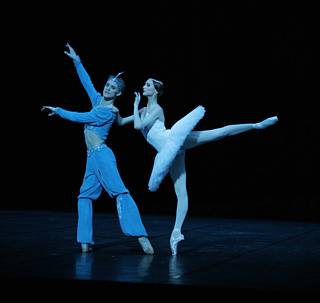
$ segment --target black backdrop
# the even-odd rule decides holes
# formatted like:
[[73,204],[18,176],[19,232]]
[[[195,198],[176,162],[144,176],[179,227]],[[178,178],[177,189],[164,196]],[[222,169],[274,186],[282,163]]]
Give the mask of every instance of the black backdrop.
[[[101,91],[108,75],[124,70],[127,89],[117,104],[124,116],[131,114],[135,91],[140,91],[146,79],[151,76],[164,81],[166,91],[160,101],[164,108],[168,127],[199,104],[205,106],[207,113],[196,129],[209,129],[237,123],[256,122],[269,116],[278,115],[280,123],[261,132],[253,131],[196,148],[187,152],[186,162],[189,199],[189,215],[246,217],[318,220],[320,211],[316,163],[318,154],[318,114],[315,109],[318,99],[318,52],[316,47],[318,40],[316,9],[306,2],[298,4],[280,2],[260,4],[260,1],[221,1],[205,4],[200,1],[191,5],[174,5],[168,1],[140,2],[100,2],[65,4],[49,3],[15,7],[9,11],[11,21],[5,24],[3,65],[8,68],[9,85],[4,87],[6,103],[11,105],[4,118],[9,121],[4,136],[4,150],[14,157],[8,164],[5,156],[3,165],[10,168],[6,174],[4,192],[10,194],[2,199],[1,208],[76,211],[76,199],[83,177],[86,155],[82,126],[54,117],[49,118],[39,111],[42,105],[56,105],[70,110],[85,111],[89,109],[89,100],[78,79],[71,60],[64,54],[65,45],[68,41],[80,56],[96,88]],[[148,193],[147,184],[155,152],[138,131],[129,125],[120,128],[114,125],[107,143],[115,151],[121,175],[143,213],[174,214],[176,202],[171,180],[166,178],[157,193]],[[116,212],[114,204],[104,192],[95,205],[95,211]]]

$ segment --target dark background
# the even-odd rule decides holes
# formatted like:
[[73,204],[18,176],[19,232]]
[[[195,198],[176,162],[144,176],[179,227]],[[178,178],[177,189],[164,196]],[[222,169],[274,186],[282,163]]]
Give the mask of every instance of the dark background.
[[[84,173],[86,153],[82,126],[54,117],[48,117],[39,111],[42,105],[51,105],[77,111],[88,111],[90,102],[78,79],[71,60],[63,52],[68,41],[80,56],[97,90],[101,92],[108,75],[123,71],[128,90],[116,103],[123,116],[132,114],[134,91],[140,91],[146,79],[151,76],[164,82],[165,92],[159,102],[165,109],[167,128],[199,104],[206,107],[206,115],[197,126],[197,130],[215,128],[230,124],[256,122],[273,115],[279,116],[279,123],[265,130],[249,132],[196,148],[187,152],[186,161],[189,198],[189,216],[217,216],[312,220],[319,220],[320,214],[317,167],[319,152],[317,103],[319,99],[318,88],[318,16],[315,7],[307,2],[293,3],[287,2],[233,1],[216,1],[209,4],[198,1],[188,4],[169,1],[137,2],[100,2],[52,4],[20,5],[9,10],[10,21],[3,25],[3,66],[8,69],[6,79],[10,80],[4,88],[6,103],[10,105],[4,116],[7,127],[3,127],[3,147],[10,155],[3,158],[5,180],[1,208],[41,210],[76,211],[77,197]],[[167,176],[157,193],[148,192],[147,185],[155,151],[131,125],[121,127],[113,126],[107,142],[116,155],[120,173],[143,214],[175,214],[176,201],[171,180]],[[115,205],[104,191],[94,206],[97,212],[116,212]]]

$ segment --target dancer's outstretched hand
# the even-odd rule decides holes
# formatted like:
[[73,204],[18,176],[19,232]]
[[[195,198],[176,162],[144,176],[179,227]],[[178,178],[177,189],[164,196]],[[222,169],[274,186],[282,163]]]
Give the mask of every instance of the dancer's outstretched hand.
[[48,116],[51,116],[56,114],[56,107],[48,106],[44,106],[41,108],[41,112],[48,112]]
[[140,103],[141,99],[140,93],[138,92],[134,92],[135,96],[134,106],[137,106],[138,107]]
[[74,50],[70,45],[71,44],[67,43],[66,46],[68,49],[68,51],[64,51],[65,54],[69,57],[74,60],[78,60],[79,58],[79,57]]

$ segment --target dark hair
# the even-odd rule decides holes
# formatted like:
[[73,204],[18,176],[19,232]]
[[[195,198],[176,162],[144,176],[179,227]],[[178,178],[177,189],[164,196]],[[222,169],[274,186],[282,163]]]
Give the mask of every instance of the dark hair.
[[154,86],[158,93],[159,98],[163,93],[164,89],[163,91],[163,82],[159,81],[160,80],[153,79],[151,78],[152,81]]

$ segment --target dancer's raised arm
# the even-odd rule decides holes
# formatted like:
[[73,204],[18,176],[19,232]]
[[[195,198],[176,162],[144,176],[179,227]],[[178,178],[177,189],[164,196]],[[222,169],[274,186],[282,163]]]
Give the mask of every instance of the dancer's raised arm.
[[79,57],[71,46],[67,42],[66,46],[68,49],[68,51],[64,51],[65,54],[72,59],[76,69],[78,76],[90,99],[92,104],[92,106],[94,106],[99,102],[101,98],[101,94],[97,92],[97,91],[94,86],[89,75],[83,66]]
[[[134,128],[140,130],[153,124],[159,117],[163,115],[163,111],[161,107],[159,105],[155,106],[153,106],[149,113],[147,108],[144,108],[139,111],[139,107],[140,101],[141,100],[140,93],[136,92],[135,91],[134,112]],[[142,113],[143,115],[143,120],[141,117]]]

